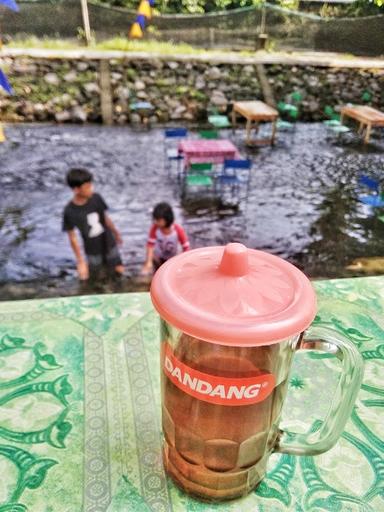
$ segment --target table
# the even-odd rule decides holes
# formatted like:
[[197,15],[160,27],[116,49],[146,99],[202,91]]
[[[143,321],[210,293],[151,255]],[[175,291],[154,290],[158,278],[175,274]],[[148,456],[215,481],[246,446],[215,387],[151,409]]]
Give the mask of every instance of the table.
[[180,142],[178,148],[179,152],[183,154],[184,156],[185,167],[187,167],[192,163],[199,163],[203,162],[216,163],[223,163],[225,159],[231,159],[238,158],[239,156],[238,150],[230,140],[222,139],[185,139]]
[[[275,140],[276,131],[278,116],[279,116],[278,111],[261,101],[242,101],[238,102],[234,102],[232,113],[232,125],[234,130],[236,126],[236,118],[238,113],[246,119],[246,144],[252,144],[263,143],[267,142],[273,145]],[[258,126],[260,122],[272,122],[272,134],[270,139],[265,140],[251,140],[251,134],[252,122],[255,122],[257,132]]]
[[[383,440],[384,277],[365,278],[314,282],[320,304],[316,324],[330,326],[348,336],[358,347],[365,361],[365,377],[354,412],[341,439],[333,449],[324,455],[303,458],[276,454],[271,457],[267,475],[260,486],[245,499],[216,506],[200,503],[180,492],[165,476],[161,463],[159,358],[158,320],[147,293],[94,296],[0,303],[0,509],[5,512],[105,512],[299,512],[352,512],[384,510],[383,493]],[[296,354],[283,422],[288,427],[304,430],[317,418],[325,417],[333,373],[329,371],[337,362],[312,353],[311,361]]]
[[378,110],[368,106],[362,105],[355,105],[353,106],[345,106],[341,108],[341,124],[343,124],[344,117],[348,117],[358,121],[360,123],[359,126],[358,133],[362,135],[365,127],[365,131],[364,142],[365,144],[369,142],[372,127],[384,127],[384,113]]

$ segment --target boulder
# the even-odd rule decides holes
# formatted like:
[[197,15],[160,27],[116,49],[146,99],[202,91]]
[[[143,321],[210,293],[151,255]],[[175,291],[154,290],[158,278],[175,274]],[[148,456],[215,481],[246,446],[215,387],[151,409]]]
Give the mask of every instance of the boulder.
[[211,95],[210,102],[214,105],[220,107],[226,107],[228,103],[228,101],[226,97],[222,91],[217,89],[212,92],[212,97]]
[[209,68],[207,72],[207,76],[209,80],[217,80],[221,79],[222,75],[222,74],[219,68],[215,66],[210,68]]
[[56,73],[47,73],[44,77],[44,81],[48,84],[56,86],[58,86],[60,82],[60,80]]
[[64,81],[69,82],[71,83],[76,81],[78,77],[76,71],[72,70],[70,71],[64,75]]
[[74,122],[79,122],[83,123],[87,121],[87,114],[84,108],[79,105],[78,105],[74,107],[73,106],[71,113],[71,117]]
[[85,91],[89,94],[99,94],[100,92],[100,88],[98,84],[94,82],[90,82],[83,85]]
[[67,122],[71,120],[71,115],[69,111],[65,110],[58,112],[55,113],[55,119],[57,123]]
[[136,80],[134,84],[134,87],[136,91],[144,90],[146,87],[145,83],[141,80]]

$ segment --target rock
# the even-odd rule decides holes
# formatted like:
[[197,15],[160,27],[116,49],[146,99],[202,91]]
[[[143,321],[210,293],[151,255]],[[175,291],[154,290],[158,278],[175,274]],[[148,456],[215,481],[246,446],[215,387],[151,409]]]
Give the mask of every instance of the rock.
[[45,111],[45,106],[41,103],[36,103],[35,105],[34,103],[33,109],[34,107],[34,112],[36,113],[40,113]]
[[93,82],[88,83],[84,84],[84,88],[87,93],[90,94],[98,94],[100,93],[100,89],[98,84]]
[[193,113],[188,111],[189,112],[184,113],[183,118],[184,119],[190,121],[194,120],[195,117]]
[[87,121],[87,114],[83,107],[82,107],[78,105],[74,107],[73,108],[71,112],[71,117],[73,121],[77,122],[81,122],[83,123]]
[[171,110],[175,110],[180,104],[178,101],[172,98],[167,97],[166,100],[165,98],[166,103]]
[[139,114],[133,113],[131,113],[130,116],[130,120],[132,124],[137,124],[141,122],[141,118]]
[[140,99],[144,100],[148,98],[148,96],[146,92],[144,91],[139,91],[136,96],[137,96],[138,99]]
[[169,68],[171,68],[173,70],[177,69],[179,67],[179,63],[177,62],[172,61],[168,63]]
[[69,105],[71,103],[72,99],[71,95],[67,93],[64,93],[63,95],[58,98],[59,99],[59,103],[66,105],[66,104]]
[[171,119],[178,119],[182,118],[187,109],[186,108],[184,105],[179,105],[170,115]]
[[228,103],[228,101],[223,92],[219,90],[214,90],[212,93],[211,99],[210,100],[213,105],[220,107],[226,107]]
[[88,62],[81,61],[79,62],[78,62],[76,66],[78,71],[79,71],[83,72],[87,70],[89,65]]
[[51,85],[58,86],[60,82],[59,77],[54,73],[47,73],[44,77],[44,81],[47,83]]
[[318,101],[314,99],[312,99],[312,100],[308,102],[308,111],[312,113],[316,112],[319,110],[320,106]]
[[205,88],[206,87],[206,83],[202,76],[198,76],[195,83],[195,88],[199,90],[201,90]]
[[151,115],[153,116],[150,116],[148,121],[149,123],[149,124],[153,125],[157,124],[158,120],[157,116],[155,115]]
[[123,75],[120,73],[116,72],[112,72],[111,75],[111,79],[116,82],[121,80]]
[[64,110],[63,111],[55,113],[55,118],[56,122],[60,123],[70,121],[71,119],[70,111]]
[[128,87],[120,86],[115,89],[115,95],[121,100],[125,100],[129,99],[130,95],[130,91]]
[[136,80],[134,84],[134,86],[135,90],[140,91],[138,90],[143,90],[147,87],[146,86],[144,82],[140,80]]
[[76,81],[78,76],[76,72],[77,71],[72,70],[71,71],[65,74],[64,77],[63,77],[66,82],[70,82],[71,83]]
[[208,79],[211,80],[219,80],[222,76],[222,74],[219,68],[215,66],[213,67],[208,69],[207,74]]

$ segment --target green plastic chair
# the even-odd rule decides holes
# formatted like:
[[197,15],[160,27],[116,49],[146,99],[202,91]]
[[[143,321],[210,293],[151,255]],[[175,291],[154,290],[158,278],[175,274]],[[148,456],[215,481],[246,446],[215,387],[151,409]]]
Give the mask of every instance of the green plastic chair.
[[287,103],[280,101],[277,105],[278,109],[280,113],[288,115],[292,120],[297,120],[299,113],[298,107],[295,105]]
[[334,125],[334,126],[342,124],[340,122],[340,115],[336,112],[335,111],[332,106],[326,105],[324,109],[324,114],[329,119],[323,123],[330,126]]
[[214,139],[218,139],[219,137],[218,131],[214,130],[202,130],[198,132],[201,138],[210,140]]
[[347,133],[351,131],[352,130],[348,127],[340,124],[341,125],[331,126],[330,127],[330,128],[333,132],[338,133]]
[[276,126],[278,130],[283,131],[289,131],[293,129],[294,128],[294,124],[284,120],[280,119],[278,119]]
[[300,103],[302,101],[303,97],[303,96],[299,91],[295,91],[289,96],[291,97],[291,101],[295,103]]
[[208,122],[213,126],[218,129],[225,128],[227,128],[231,126],[231,122],[229,120],[227,116],[214,114],[215,115],[209,115],[208,118]]
[[324,109],[324,114],[329,118],[322,123],[329,129],[335,133],[339,134],[351,132],[350,128],[342,124],[340,120],[340,115],[334,111],[333,107],[327,105]]
[[212,175],[213,171],[213,163],[194,163],[190,165],[189,170],[185,178],[185,187],[213,187],[214,183]]

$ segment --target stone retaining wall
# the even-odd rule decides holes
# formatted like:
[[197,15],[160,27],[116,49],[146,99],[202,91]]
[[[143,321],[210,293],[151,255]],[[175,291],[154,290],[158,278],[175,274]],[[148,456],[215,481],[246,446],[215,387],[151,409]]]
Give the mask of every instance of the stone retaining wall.
[[[256,71],[256,64],[250,59],[211,63],[207,60],[184,57],[179,59],[131,58],[111,59],[109,63],[111,91],[113,106],[113,122],[122,124],[137,121],[136,114],[129,112],[129,103],[136,100],[150,101],[156,108],[152,122],[201,122],[206,120],[207,107],[213,105],[228,113],[232,100],[264,99]],[[0,95],[0,115],[3,120],[12,121],[101,122],[100,61],[96,58],[46,58],[27,56],[5,56],[0,59],[0,66],[7,72],[16,93],[12,96]],[[287,100],[292,91],[301,91],[303,99],[300,104],[300,120],[315,121],[324,118],[323,111],[326,104],[336,107],[349,102],[361,104],[365,102],[384,111],[384,67],[364,68],[301,65],[286,63],[263,64],[276,101]]]

